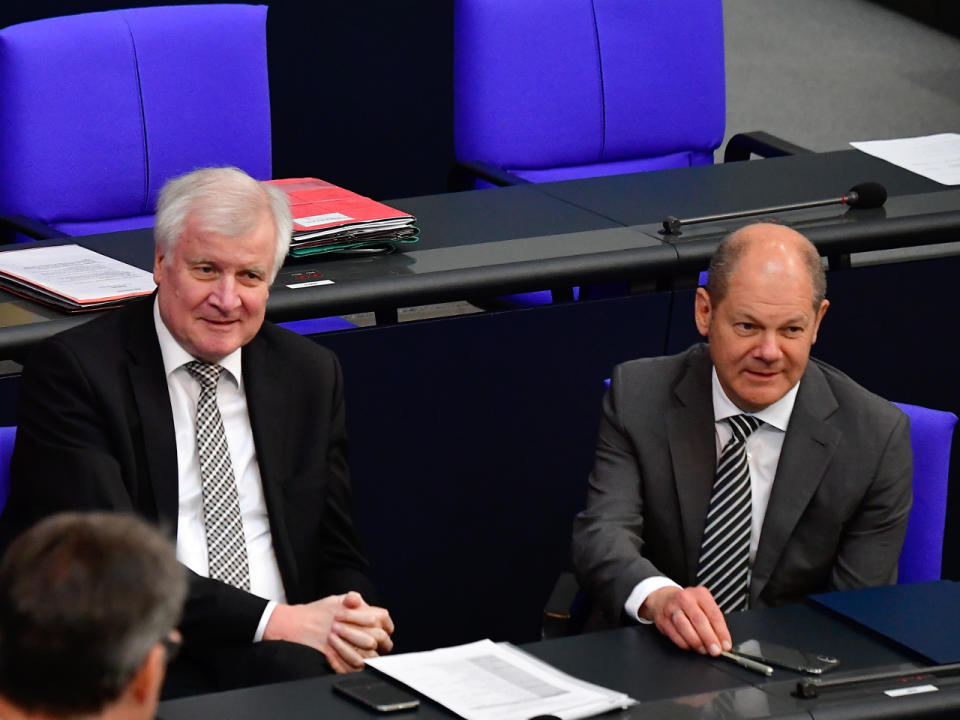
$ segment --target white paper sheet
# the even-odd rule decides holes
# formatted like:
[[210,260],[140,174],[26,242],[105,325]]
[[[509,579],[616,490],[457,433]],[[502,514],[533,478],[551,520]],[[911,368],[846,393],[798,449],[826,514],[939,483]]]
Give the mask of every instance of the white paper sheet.
[[629,696],[578,680],[508,644],[484,640],[464,645],[430,651],[395,655],[370,659],[367,664],[416,690],[467,720],[525,720],[538,715],[551,714],[566,720],[588,717],[637,703]]
[[47,247],[18,249],[0,253],[0,271],[49,293],[67,298],[80,304],[117,300],[153,292],[155,284],[151,273],[74,244]]
[[960,134],[952,133],[945,133],[935,135],[887,140],[850,142],[857,149],[940,183],[948,185],[960,184]]

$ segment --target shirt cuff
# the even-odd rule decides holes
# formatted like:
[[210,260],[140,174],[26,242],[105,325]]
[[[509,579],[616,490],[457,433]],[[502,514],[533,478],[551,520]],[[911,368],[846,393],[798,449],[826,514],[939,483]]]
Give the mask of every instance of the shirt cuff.
[[674,587],[681,589],[679,585],[665,576],[653,576],[645,579],[636,585],[628,597],[624,604],[625,611],[630,618],[637,621],[642,624],[651,624],[651,621],[643,619],[639,615],[639,610],[648,596],[656,590],[666,587]]
[[278,605],[278,601],[270,600],[265,608],[254,636],[253,642],[261,642],[267,625],[275,609]]

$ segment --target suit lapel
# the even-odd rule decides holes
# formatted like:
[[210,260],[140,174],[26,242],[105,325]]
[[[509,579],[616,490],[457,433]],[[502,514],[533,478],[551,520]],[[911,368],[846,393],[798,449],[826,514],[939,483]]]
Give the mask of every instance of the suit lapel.
[[295,594],[294,589],[299,586],[293,550],[286,529],[283,479],[288,475],[284,441],[290,417],[287,405],[292,393],[284,376],[282,359],[275,356],[261,332],[243,348],[242,369],[247,405],[275,552],[288,598]]
[[841,437],[840,431],[826,421],[839,408],[836,400],[819,368],[811,360],[802,379],[781,452],[754,565],[751,586],[751,604],[755,603],[775,570],[789,538],[822,480]]
[[136,313],[132,313],[127,342],[127,348],[130,358],[127,370],[142,430],[142,439],[150,483],[153,491],[159,521],[171,528],[173,536],[176,537],[179,503],[177,453],[173,419],[161,353],[154,326],[152,310],[153,302],[143,301]]
[[711,493],[716,462],[716,454],[711,383],[711,362],[704,345],[702,353],[693,356],[685,374],[675,388],[675,395],[679,404],[668,411],[666,419],[668,440],[676,485],[686,554],[687,583],[695,583],[700,546]]

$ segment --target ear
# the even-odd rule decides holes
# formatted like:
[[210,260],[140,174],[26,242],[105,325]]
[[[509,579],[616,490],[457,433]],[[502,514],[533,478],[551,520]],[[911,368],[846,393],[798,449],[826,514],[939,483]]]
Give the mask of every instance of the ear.
[[165,651],[162,643],[157,643],[151,650],[127,688],[126,692],[137,705],[151,704],[155,706],[159,698],[160,689],[164,678],[166,669],[165,656]]
[[160,286],[161,278],[161,267],[165,258],[163,252],[159,246],[155,246],[155,255],[153,271],[153,278],[156,284]]
[[705,288],[699,287],[696,292],[695,305],[695,320],[697,328],[702,336],[708,337],[713,311],[710,297]]
[[816,343],[819,328],[822,320],[829,306],[829,300],[824,299],[821,303],[814,322],[811,344]]

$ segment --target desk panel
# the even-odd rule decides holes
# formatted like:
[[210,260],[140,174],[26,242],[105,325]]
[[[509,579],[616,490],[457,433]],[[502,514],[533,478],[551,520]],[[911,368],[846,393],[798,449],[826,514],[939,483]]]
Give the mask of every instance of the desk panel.
[[[630,694],[641,703],[613,717],[630,718],[695,718],[700,720],[776,716],[810,717],[812,712],[828,709],[829,702],[794,699],[789,693],[800,674],[778,669],[769,679],[728,662],[677,650],[652,627],[636,626],[525,645],[524,650],[577,677]],[[729,617],[735,638],[752,636],[797,647],[831,653],[840,658],[846,672],[919,666],[912,657],[845,622],[805,604],[735,614]],[[295,720],[319,717],[356,718],[371,716],[366,711],[330,692],[332,678],[328,677],[170,701],[161,704],[159,715],[163,720],[190,720],[205,717],[228,717],[241,720],[277,715]],[[454,717],[433,703],[425,702],[411,717],[427,719]],[[877,717],[896,718],[913,714],[890,712],[894,705],[877,703]]]
[[544,193],[538,185],[528,184],[518,186],[386,200],[387,204],[416,216],[422,232],[422,239],[414,249],[428,249],[486,243],[494,241],[618,227],[624,224]]
[[352,331],[316,338],[337,353],[343,364],[357,523],[373,565],[375,579],[398,625],[397,645],[407,651],[460,643],[482,636],[522,643],[538,638],[542,609],[560,572],[568,567],[572,516],[584,506],[604,388],[602,381],[617,361],[663,352],[670,293],[654,293],[635,297],[466,316]]
[[731,163],[545,184],[539,186],[543,192],[627,225],[659,223],[668,215],[682,218],[758,208],[774,205],[839,197],[854,185],[866,181],[876,181],[885,186],[890,196],[943,191],[947,187],[856,150],[800,155],[756,161]]
[[[617,228],[518,238],[452,246],[424,247],[383,257],[347,258],[301,261],[285,266],[272,290],[267,309],[268,317],[273,320],[292,320],[314,313],[320,316],[348,312],[383,309],[533,290],[626,277],[634,279],[658,278],[672,273],[677,261],[676,250],[631,228]],[[301,281],[295,277],[309,272],[311,278],[332,280],[334,284],[294,289],[283,286]]]

